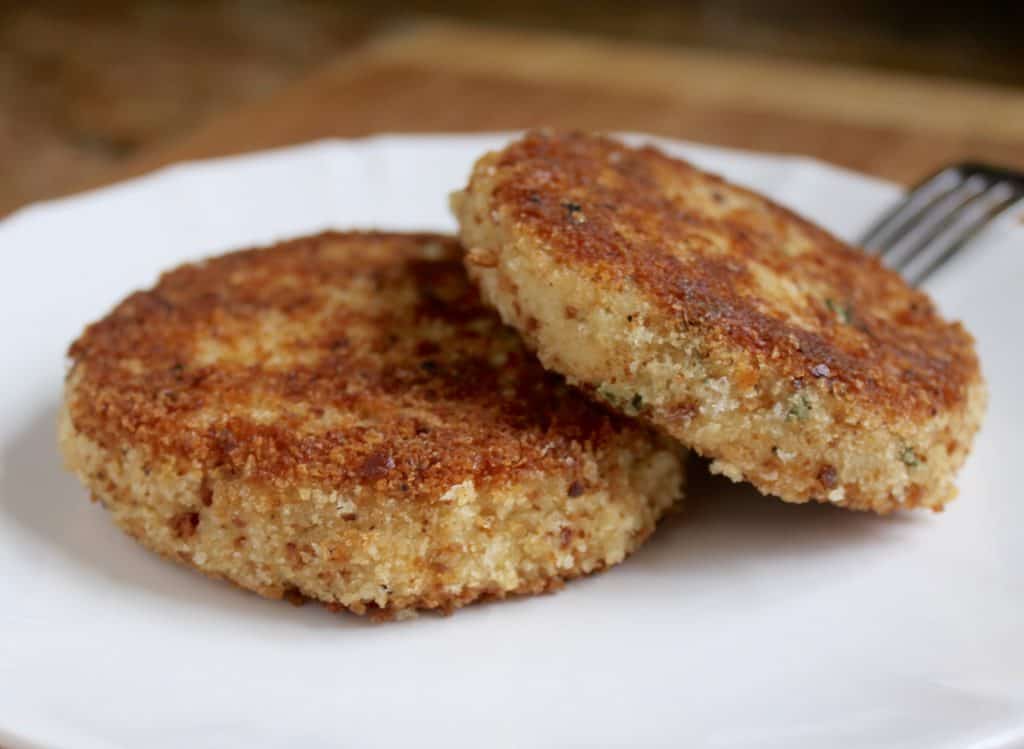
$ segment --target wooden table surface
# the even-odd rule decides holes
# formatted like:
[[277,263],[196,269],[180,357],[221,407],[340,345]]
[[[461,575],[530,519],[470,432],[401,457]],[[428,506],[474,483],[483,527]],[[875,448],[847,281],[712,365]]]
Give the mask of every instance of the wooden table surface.
[[737,148],[806,154],[864,172],[909,183],[942,164],[971,157],[1024,169],[1024,93],[1015,89],[940,79],[792,63],[758,57],[506,31],[448,24],[424,24],[376,38],[270,99],[218,118],[165,148],[140,156],[108,179],[121,178],[179,160],[231,154],[329,137],[349,137],[381,132],[464,132],[548,126],[640,131]]
[[166,146],[146,152],[98,180],[68,187],[70,192],[136,175],[175,161],[239,153],[328,137],[350,137],[382,132],[464,132],[548,126],[639,131],[732,147],[809,155],[864,172],[908,183],[946,163],[970,157],[1024,169],[1024,92],[1008,87],[801,63],[740,54],[509,31],[447,23],[422,23],[377,36],[272,97],[215,119]]

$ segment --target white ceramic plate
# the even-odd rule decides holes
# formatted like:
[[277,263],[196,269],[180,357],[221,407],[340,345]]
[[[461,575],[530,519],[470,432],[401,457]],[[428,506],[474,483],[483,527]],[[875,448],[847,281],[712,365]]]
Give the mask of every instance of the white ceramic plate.
[[[476,155],[506,140],[498,136],[392,137],[315,144],[257,155],[182,165],[108,189],[30,207],[0,223],[0,393],[0,744],[14,748],[427,746],[1024,747],[1024,499],[1021,495],[1024,353],[1024,225],[1007,217],[929,285],[947,315],[963,319],[977,337],[992,393],[988,419],[960,479],[961,497],[943,515],[916,514],[883,519],[822,506],[791,506],[713,481],[693,517],[670,519],[639,554],[606,574],[573,583],[557,595],[468,607],[449,619],[426,615],[408,623],[374,625],[352,616],[264,600],[154,558],[117,530],[61,465],[54,446],[54,423],[69,341],[128,292],[152,283],[160,270],[188,259],[330,227],[453,229],[446,194],[462,183]],[[800,158],[755,155],[661,141],[667,148],[792,206],[850,238],[899,193],[892,185]]]

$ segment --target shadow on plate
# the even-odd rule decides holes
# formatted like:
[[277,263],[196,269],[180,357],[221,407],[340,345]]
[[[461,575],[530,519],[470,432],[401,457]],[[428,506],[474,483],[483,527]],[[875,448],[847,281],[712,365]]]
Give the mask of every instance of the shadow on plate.
[[694,458],[689,466],[687,499],[683,510],[667,517],[649,542],[635,554],[630,563],[656,573],[681,579],[688,575],[708,577],[769,574],[773,569],[800,573],[800,562],[806,562],[806,569],[834,564],[841,558],[862,564],[861,552],[865,546],[885,546],[900,542],[904,533],[928,518],[923,514],[898,514],[882,517],[872,513],[854,512],[823,503],[792,504],[761,494],[747,484],[736,484],[723,477],[711,475],[704,460]]
[[[362,617],[332,614],[316,604],[299,611],[278,601],[268,601],[219,581],[211,580],[145,552],[111,523],[100,505],[87,501],[80,483],[63,468],[56,446],[56,405],[37,414],[0,456],[0,509],[54,552],[119,586],[176,599],[186,605],[217,608],[227,614],[316,627],[360,627],[368,624]],[[820,505],[789,505],[708,473],[704,464],[696,460],[691,467],[688,509],[665,520],[650,542],[619,570],[651,575],[685,585],[689,576],[700,575],[712,582],[722,576],[769,573],[773,565],[788,565],[793,558],[806,558],[809,565],[821,564],[823,558],[848,553],[865,544],[891,544],[901,527],[917,519],[899,516],[886,518]]]

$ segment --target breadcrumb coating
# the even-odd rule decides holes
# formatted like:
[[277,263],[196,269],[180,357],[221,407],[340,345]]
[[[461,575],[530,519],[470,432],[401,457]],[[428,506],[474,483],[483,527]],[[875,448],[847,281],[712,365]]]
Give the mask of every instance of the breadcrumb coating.
[[682,496],[684,454],[672,441],[588,401],[541,365],[481,302],[462,269],[460,245],[444,236],[365,233],[328,233],[183,266],[162,276],[154,288],[130,296],[74,342],[58,438],[66,461],[124,530],[157,553],[272,598],[310,597],[351,611],[389,617],[417,609],[450,610],[479,598],[545,591],[568,579],[618,563],[651,533],[659,517]]
[[967,455],[987,399],[973,340],[960,324],[944,321],[931,301],[879,262],[777,204],[650,147],[634,149],[607,138],[579,133],[535,132],[477,161],[466,189],[452,196],[469,273],[485,298],[526,340],[545,366],[627,415],[643,418],[712,460],[712,470],[794,503],[815,500],[885,513],[901,507],[940,508],[955,495],[954,474]]

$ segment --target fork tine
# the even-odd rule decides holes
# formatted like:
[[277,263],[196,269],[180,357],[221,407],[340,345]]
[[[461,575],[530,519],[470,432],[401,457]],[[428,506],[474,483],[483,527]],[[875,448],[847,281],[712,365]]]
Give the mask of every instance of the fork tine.
[[907,261],[900,270],[904,277],[913,285],[919,285],[950,260],[997,217],[1021,201],[1024,196],[1024,191],[1019,190],[1007,182],[998,182],[972,201],[972,205],[963,211],[961,217],[950,225],[947,231],[934,239],[925,252],[921,252]]
[[958,165],[941,170],[928,178],[911,190],[907,197],[880,218],[861,239],[859,243],[866,251],[876,254],[891,246],[916,224],[919,217],[944,196],[956,189],[963,181],[963,175]]
[[859,241],[866,252],[883,256],[885,263],[899,272],[913,285],[919,284],[948,261],[1000,214],[1015,207],[1018,202],[1024,207],[1024,173],[980,163],[964,162],[944,168],[913,188],[902,201],[887,212]]
[[985,192],[990,183],[983,175],[973,174],[955,188],[930,204],[926,209],[919,213],[914,222],[898,239],[891,241],[887,248],[881,253],[887,265],[897,270],[902,270],[920,253],[924,251],[953,224],[964,209]]

